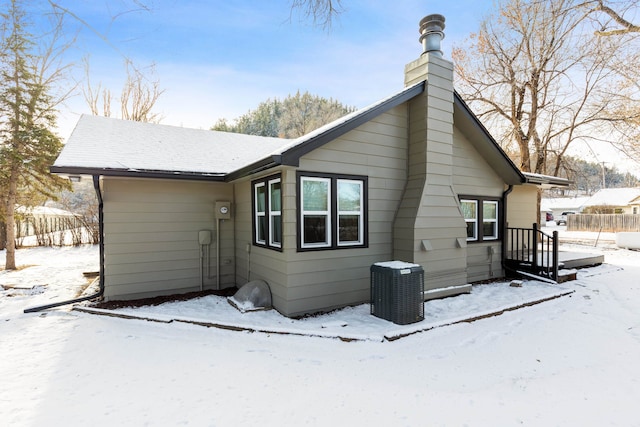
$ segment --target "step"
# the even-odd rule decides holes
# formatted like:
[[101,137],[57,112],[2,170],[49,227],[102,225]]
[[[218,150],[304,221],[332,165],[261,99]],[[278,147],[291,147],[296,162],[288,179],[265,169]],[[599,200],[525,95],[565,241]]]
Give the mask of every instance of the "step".
[[562,283],[575,280],[577,279],[577,270],[573,269],[569,270],[567,269],[563,269],[565,270],[559,270],[558,274],[558,278],[557,282]]

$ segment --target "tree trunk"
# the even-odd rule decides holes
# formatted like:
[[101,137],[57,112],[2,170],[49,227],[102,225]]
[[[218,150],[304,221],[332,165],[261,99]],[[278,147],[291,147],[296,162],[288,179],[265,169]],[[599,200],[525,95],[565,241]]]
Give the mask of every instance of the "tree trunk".
[[6,223],[2,221],[0,221],[0,250],[4,250],[6,246]]
[[15,227],[15,206],[17,191],[17,182],[18,176],[15,166],[11,171],[9,183],[9,190],[7,198],[6,213],[6,251],[5,270],[16,270],[15,253],[16,249],[15,242],[16,244]]

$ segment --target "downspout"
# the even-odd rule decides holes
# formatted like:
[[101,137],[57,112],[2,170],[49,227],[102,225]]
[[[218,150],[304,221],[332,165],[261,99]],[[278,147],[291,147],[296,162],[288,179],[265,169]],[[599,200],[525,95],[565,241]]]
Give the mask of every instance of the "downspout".
[[45,305],[28,308],[24,310],[24,313],[31,313],[40,311],[61,306],[85,301],[100,297],[104,294],[104,240],[103,201],[99,183],[99,175],[93,175],[93,182],[99,204],[98,206],[99,234],[99,289],[97,293],[87,296]]
[[501,265],[505,271],[507,244],[507,233],[508,229],[507,216],[507,197],[513,190],[513,185],[509,185],[507,189],[503,193],[502,197],[503,215],[504,219],[503,223],[502,238],[502,246]]

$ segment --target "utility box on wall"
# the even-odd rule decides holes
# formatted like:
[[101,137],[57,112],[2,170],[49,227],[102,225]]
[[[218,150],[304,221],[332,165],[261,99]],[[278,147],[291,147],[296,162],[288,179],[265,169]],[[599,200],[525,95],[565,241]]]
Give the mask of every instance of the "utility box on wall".
[[370,267],[371,280],[371,315],[402,325],[418,322],[424,320],[424,271],[420,265],[398,261],[376,263]]
[[231,219],[231,202],[227,201],[216,201],[215,204],[215,215],[217,219]]

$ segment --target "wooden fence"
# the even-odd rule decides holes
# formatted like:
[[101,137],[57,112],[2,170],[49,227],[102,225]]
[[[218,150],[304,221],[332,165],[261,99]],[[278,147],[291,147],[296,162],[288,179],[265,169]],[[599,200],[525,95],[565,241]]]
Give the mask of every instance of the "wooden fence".
[[576,214],[567,216],[567,231],[593,231],[616,232],[633,231],[640,232],[640,215],[626,214]]

